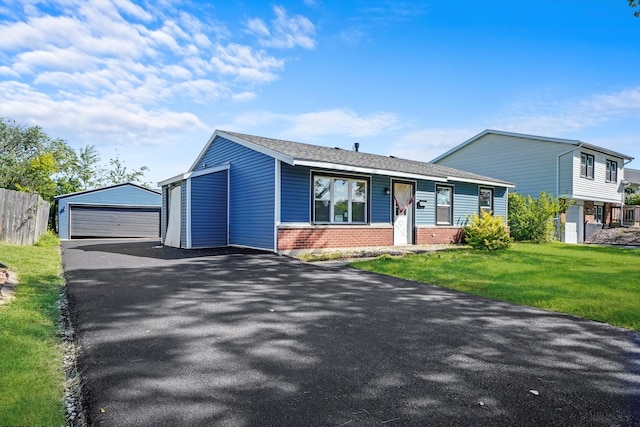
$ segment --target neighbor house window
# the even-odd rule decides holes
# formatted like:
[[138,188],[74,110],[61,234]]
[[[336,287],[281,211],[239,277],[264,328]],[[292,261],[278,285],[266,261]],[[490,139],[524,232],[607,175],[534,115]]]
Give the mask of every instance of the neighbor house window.
[[594,178],[594,156],[586,153],[581,153],[581,177]]
[[493,189],[487,188],[479,188],[479,212],[481,215],[483,211],[485,211],[492,215],[493,211]]
[[616,161],[608,160],[606,162],[606,181],[609,182],[617,182],[617,167],[618,165]]
[[314,208],[313,217],[315,223],[367,223],[367,202],[368,198],[367,185],[367,180],[350,178],[323,176],[314,176]]
[[602,223],[603,221],[603,206],[599,205],[595,205],[597,206],[594,206],[594,221],[598,223]]
[[436,186],[436,225],[453,225],[453,217],[452,213],[453,205],[453,188],[446,186]]

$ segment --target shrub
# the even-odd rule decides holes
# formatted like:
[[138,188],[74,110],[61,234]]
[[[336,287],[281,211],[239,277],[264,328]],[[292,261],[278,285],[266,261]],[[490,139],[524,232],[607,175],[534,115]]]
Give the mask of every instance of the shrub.
[[640,193],[634,193],[636,194],[631,194],[627,195],[625,202],[626,205],[640,205]]
[[553,240],[556,234],[556,229],[553,220],[556,217],[569,206],[573,202],[562,199],[559,199],[545,193],[541,192],[539,197],[535,199],[530,196],[525,196],[515,193],[509,194],[508,202],[509,222],[508,220],[511,236],[517,241],[530,241],[538,243],[547,242]]
[[490,250],[505,249],[509,247],[512,241],[506,228],[503,218],[499,216],[492,216],[489,212],[483,211],[480,217],[475,213],[470,219],[470,224],[464,227],[465,237],[467,243],[474,249],[483,249]]

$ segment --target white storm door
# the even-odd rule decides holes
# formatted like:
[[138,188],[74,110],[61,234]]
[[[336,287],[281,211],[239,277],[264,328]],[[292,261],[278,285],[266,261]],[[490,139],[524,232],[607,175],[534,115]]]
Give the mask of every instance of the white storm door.
[[393,183],[393,205],[392,209],[393,215],[394,241],[394,245],[408,245],[413,244],[413,204],[414,200],[413,193],[413,185],[404,183]]
[[181,186],[176,186],[171,189],[169,193],[168,208],[168,221],[164,244],[167,246],[180,247],[181,221],[181,215],[182,197]]

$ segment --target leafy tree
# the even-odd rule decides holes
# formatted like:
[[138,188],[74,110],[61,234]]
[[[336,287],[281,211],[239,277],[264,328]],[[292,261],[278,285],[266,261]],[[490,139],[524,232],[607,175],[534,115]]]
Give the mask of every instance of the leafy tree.
[[[628,0],[628,3],[630,7],[635,8],[639,5],[640,5],[640,1],[638,0]],[[640,15],[640,11],[635,11],[634,14],[635,17],[639,17]]]
[[530,241],[538,243],[547,242],[553,240],[556,232],[556,230],[553,220],[573,202],[556,198],[542,191],[536,200],[530,196],[525,196],[515,193],[509,194],[508,202],[509,222],[508,220],[511,236],[517,241]]
[[464,227],[465,240],[473,249],[495,250],[508,248],[512,242],[502,217],[493,215],[486,211],[482,211],[480,217],[477,213],[472,215],[470,224]]
[[138,169],[128,170],[122,161],[121,161],[117,155],[115,159],[110,159],[109,163],[111,167],[106,173],[105,180],[107,185],[113,185],[128,182],[138,183],[145,186],[149,186],[149,183],[143,181],[145,172],[149,170],[148,166],[143,166]]

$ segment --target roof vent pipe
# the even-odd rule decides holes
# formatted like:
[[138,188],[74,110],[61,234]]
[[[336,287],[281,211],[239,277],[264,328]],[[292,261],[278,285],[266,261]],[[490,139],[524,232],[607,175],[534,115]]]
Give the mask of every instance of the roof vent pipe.
[[359,146],[360,146],[359,142],[355,142],[354,145],[354,151],[358,152],[359,150]]

